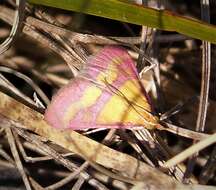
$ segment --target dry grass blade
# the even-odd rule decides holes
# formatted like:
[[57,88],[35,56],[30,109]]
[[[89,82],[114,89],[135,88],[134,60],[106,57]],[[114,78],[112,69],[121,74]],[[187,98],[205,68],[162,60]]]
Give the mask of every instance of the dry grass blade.
[[29,98],[29,97],[25,95],[21,92],[9,81],[0,73],[0,87],[2,91],[6,91],[7,93],[11,94],[17,98],[19,100],[34,108],[37,108],[34,101]]
[[163,166],[164,167],[168,168],[172,167],[177,164],[183,161],[189,157],[210,145],[216,143],[216,133],[212,135],[211,135],[205,139],[195,144],[183,151],[179,154],[174,157],[166,162]]
[[[191,186],[185,186],[178,183],[173,180],[164,174],[155,169],[150,167],[144,163],[130,156],[116,151],[92,140],[73,131],[60,131],[52,128],[44,122],[42,115],[19,103],[13,99],[1,93],[0,94],[1,101],[0,106],[0,112],[5,117],[1,117],[1,123],[5,125],[5,127],[9,127],[11,125],[6,125],[7,122],[11,123],[16,126],[20,127],[24,127],[37,133],[45,137],[61,146],[78,154],[82,156],[87,159],[87,161],[91,163],[94,162],[98,163],[106,167],[115,169],[117,171],[123,173],[129,177],[133,177],[136,176],[136,180],[142,180],[146,185],[149,183],[157,189],[163,187],[170,190],[183,188],[187,189],[191,189]],[[212,189],[206,186],[205,189]],[[8,108],[13,107],[13,110]],[[128,164],[130,166],[128,169]],[[195,186],[192,187],[196,188]]]
[[[207,113],[208,101],[209,90],[210,80],[211,58],[211,47],[209,42],[203,41],[202,58],[202,74],[201,85],[200,102],[198,116],[196,127],[196,130],[199,131],[204,131],[205,127],[206,117]],[[205,21],[210,22],[209,1],[210,0],[201,0],[201,7],[202,19]]]
[[12,158],[1,148],[0,149],[0,156],[4,158],[4,159],[8,161],[8,163],[14,164],[14,162]]
[[37,190],[46,190],[36,182],[33,178],[29,177],[29,181],[31,182],[33,188]]
[[[61,56],[69,66],[72,63],[74,63],[74,67],[77,68],[79,68],[79,63],[77,63],[76,59],[66,50],[55,42],[46,36],[41,33],[29,24],[26,22],[25,21],[23,28],[23,32],[32,38],[36,39],[35,40],[49,48]],[[10,9],[6,7],[0,5],[0,18],[1,18],[7,23],[11,25],[12,25],[12,21],[14,13],[13,10]]]
[[72,180],[73,179],[78,175],[87,167],[88,167],[88,162],[83,163],[76,171],[75,171],[65,178],[60,181],[56,183],[51,185],[51,186],[46,187],[46,190],[50,190],[57,189],[61,187]]
[[16,147],[14,138],[12,133],[12,129],[11,128],[7,128],[5,129],[7,136],[8,140],[11,150],[12,153],[15,161],[16,166],[20,173],[24,182],[25,186],[27,190],[31,190],[31,187],[29,181],[25,172],[23,166],[19,157],[19,155]]
[[[35,144],[35,146],[36,146],[40,147],[42,151],[51,157],[59,163],[60,163],[68,169],[73,172],[75,172],[73,171],[79,167],[75,164],[71,162],[53,149],[44,143],[40,141],[39,137],[26,131],[20,128],[15,128],[16,132],[28,141]],[[95,187],[99,189],[103,189],[105,188],[103,184],[98,181],[90,176],[89,174],[83,171],[80,175],[85,179],[89,182],[88,183]],[[10,126],[11,125],[11,121],[5,121],[4,124],[8,126]],[[20,127],[19,123],[14,123],[12,122],[12,126],[13,124],[16,126]]]
[[[13,189],[14,185],[7,187],[11,181],[20,183],[21,188],[27,185],[27,189],[31,188],[40,190],[53,189],[95,189],[104,190],[113,189],[126,190],[131,189],[136,190],[147,189],[154,190],[159,189],[178,190],[182,189],[191,190],[213,190],[216,180],[215,175],[216,165],[216,145],[204,148],[216,142],[215,120],[216,107],[214,85],[216,78],[212,75],[210,80],[210,68],[213,74],[216,68],[213,62],[215,54],[209,43],[181,35],[175,32],[162,31],[143,26],[137,26],[89,15],[57,9],[27,4],[25,9],[26,15],[23,23],[22,32],[12,48],[0,56],[0,128],[0,170],[2,174],[0,178],[0,187]],[[149,103],[158,120],[154,130],[149,130],[144,127],[137,127],[130,122],[132,129],[112,129],[100,128],[77,131],[63,128],[54,128],[45,121],[44,117],[45,105],[49,105],[51,96],[62,86],[68,84],[70,78],[80,79],[78,74],[82,74],[92,57],[97,57],[97,53],[102,47],[111,44],[127,47],[128,52],[133,60],[140,77],[139,79],[149,96]],[[151,1],[144,0],[135,2],[145,6],[157,8],[162,14],[167,10],[194,17],[201,9],[202,19],[209,23],[209,0],[202,0],[194,2],[192,10],[190,3],[181,0],[174,3],[155,0]],[[23,0],[7,0],[0,4],[0,28],[0,42],[7,38],[10,32],[9,28],[13,25],[17,8],[15,3]],[[128,89],[122,94],[118,87],[107,82],[110,92],[120,95],[129,103],[134,103],[127,100],[133,90]],[[121,105],[117,105],[109,108],[106,117],[116,114]],[[72,99],[79,94],[76,89],[67,100],[73,110],[74,106]],[[97,70],[98,65],[105,70],[104,61],[99,64],[93,64],[93,71]],[[78,130],[83,123],[79,121],[73,127]],[[108,77],[115,73],[99,70]],[[115,75],[121,77],[121,69],[116,69]],[[183,27],[189,31],[191,25],[184,25],[182,20]],[[98,79],[85,78],[96,84]],[[215,13],[212,3],[211,8],[212,19]],[[60,105],[56,112],[60,111],[65,106]],[[86,101],[81,98],[81,104],[85,105]],[[200,99],[192,97],[199,97],[199,90],[201,86]],[[82,94],[86,97],[86,91],[82,90]],[[191,33],[203,30],[198,28]],[[96,92],[92,91],[91,96],[95,96]],[[209,31],[204,31],[200,33],[204,35]],[[214,40],[212,36],[204,38]],[[201,68],[201,53],[202,55],[202,71]],[[90,113],[83,117],[89,118]],[[73,100],[76,106],[78,100]],[[173,20],[174,25],[179,22]],[[171,18],[176,18],[174,13]],[[81,109],[80,114],[85,112]]]
[[[21,153],[23,157],[26,162],[30,162],[32,163],[39,162],[43,161],[52,160],[53,158],[49,156],[46,156],[46,154],[42,151],[38,147],[31,143],[26,142],[25,141],[24,146],[30,150],[39,154],[43,155],[45,156],[42,156],[32,157],[27,155],[23,146],[19,139],[19,138],[17,135],[16,142],[20,152]],[[67,157],[73,155],[73,153],[65,153],[67,154],[62,154],[63,157]]]
[[12,25],[12,27],[11,31],[9,35],[6,39],[5,41],[0,44],[0,54],[4,53],[12,44],[15,40],[17,36],[20,32],[24,17],[25,9],[25,0],[16,0],[16,4],[17,10],[15,11],[14,18]]
[[29,84],[39,95],[46,104],[47,105],[51,104],[50,103],[49,99],[48,98],[45,94],[35,82],[27,76],[18,71],[12,69],[7,67],[1,66],[0,67],[0,72],[4,72],[13,74],[18,77],[21,78]]
[[[184,137],[189,138],[196,140],[201,140],[209,136],[209,134],[202,133],[186,129],[179,127],[173,124],[171,124],[167,122],[162,122],[163,124],[163,126],[159,126],[158,127],[159,130],[163,130],[170,131],[170,132]],[[159,128],[161,127],[161,129]]]
[[[205,130],[206,119],[207,115],[208,102],[209,94],[210,79],[211,63],[211,47],[210,43],[206,41],[202,41],[203,48],[202,49],[202,73],[201,84],[200,99],[198,113],[196,124],[196,131],[201,132]],[[201,14],[202,20],[203,20],[209,23],[210,21],[210,13],[209,0],[202,0],[200,1],[201,5]],[[194,168],[195,162],[198,155],[199,154],[196,154],[189,160],[187,169],[185,173],[185,179],[187,179],[191,174]]]
[[74,185],[72,189],[73,190],[79,190],[84,182],[84,179],[81,177],[80,176]]
[[140,42],[140,37],[111,37],[101,36],[95,35],[85,34],[74,32],[71,31],[58,26],[53,25],[43,21],[37,19],[32,17],[27,17],[27,19],[26,19],[29,24],[36,27],[37,28],[44,30],[48,32],[52,32],[56,34],[60,35],[68,39],[73,43],[77,43],[80,42],[90,44],[98,44],[102,45],[107,44],[111,45],[123,43],[121,44],[139,44]]
[[[205,102],[206,100],[206,106],[202,109],[204,110],[203,112],[205,113],[207,109],[208,92],[209,90],[211,62],[211,44],[208,42],[203,41],[202,57],[203,63],[203,75],[207,75],[205,76],[203,76],[204,82],[202,79],[202,88],[205,89],[206,93],[202,95],[204,100],[202,101]],[[206,163],[206,164],[202,170],[201,175],[200,173],[199,181],[203,184],[207,183],[210,178],[216,169],[215,165],[214,167],[216,160],[215,161],[216,151],[216,146],[215,146],[211,154],[211,155]],[[206,0],[201,3],[202,12],[202,16],[203,20],[210,21],[210,7],[209,2],[210,1]],[[204,130],[204,127],[200,127],[201,130]],[[199,125],[202,126],[204,125]]]

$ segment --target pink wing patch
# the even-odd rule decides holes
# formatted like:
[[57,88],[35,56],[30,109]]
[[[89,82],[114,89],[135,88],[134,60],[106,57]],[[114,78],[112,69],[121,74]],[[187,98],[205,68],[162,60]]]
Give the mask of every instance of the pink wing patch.
[[135,66],[133,61],[125,49],[115,46],[108,46],[103,49],[97,54],[89,58],[83,71],[75,78],[71,80],[69,84],[62,88],[53,98],[51,103],[45,113],[45,120],[54,127],[59,128],[70,128],[74,130],[77,130],[93,128],[130,128],[140,126],[150,128],[154,128],[158,121],[157,117],[156,117],[151,114],[152,110],[146,93],[140,84]]

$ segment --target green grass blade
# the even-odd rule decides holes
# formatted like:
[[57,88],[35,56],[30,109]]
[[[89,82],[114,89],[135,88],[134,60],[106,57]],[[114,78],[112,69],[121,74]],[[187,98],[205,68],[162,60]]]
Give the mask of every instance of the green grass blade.
[[31,3],[59,8],[88,14],[103,17],[121,21],[135,24],[148,26],[162,30],[170,31],[174,31],[197,39],[209,41],[210,42],[216,44],[216,26],[205,23],[194,19],[183,17],[168,11],[163,11],[145,7],[129,3],[125,1],[113,0],[27,0]]

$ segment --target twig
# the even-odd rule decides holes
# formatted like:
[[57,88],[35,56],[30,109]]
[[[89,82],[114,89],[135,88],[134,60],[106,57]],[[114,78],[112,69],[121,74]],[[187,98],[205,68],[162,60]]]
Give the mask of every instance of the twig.
[[[211,48],[210,43],[206,41],[202,41],[203,48],[202,49],[202,71],[201,86],[200,99],[198,113],[196,124],[196,131],[201,132],[203,132],[205,129],[206,118],[207,114],[208,102],[209,90],[210,80],[211,60]],[[201,0],[201,14],[202,20],[207,21],[205,22],[210,22],[210,17],[209,0]],[[197,154],[189,160],[187,169],[185,175],[185,180],[192,172],[195,164],[196,158],[199,155]]]
[[[20,128],[16,128],[17,133],[27,140],[28,141],[33,143],[37,146],[41,148],[41,150],[45,152],[48,155],[52,157],[58,162],[60,163],[68,169],[73,172],[74,172],[74,170],[78,168],[78,167],[53,149],[52,149],[47,145],[38,140],[38,139],[39,138],[34,135],[27,132]],[[83,171],[83,172],[80,173],[81,176],[87,180],[89,184],[92,184],[90,185],[100,188],[98,189],[103,189],[104,185],[99,182],[95,179],[90,177],[88,173]],[[19,127],[19,124],[15,122],[16,123],[11,122],[13,123],[9,122],[9,124],[6,120],[6,125],[11,125],[11,124]]]
[[48,98],[45,94],[35,82],[27,76],[18,71],[12,69],[7,67],[1,66],[0,67],[0,72],[4,72],[8,73],[13,74],[18,77],[22,79],[28,83],[39,95],[46,104],[47,105],[51,104],[50,103],[50,100]]
[[61,187],[72,180],[73,179],[78,175],[89,165],[88,162],[84,162],[81,166],[68,176],[60,181],[58,181],[58,182],[47,187],[46,186],[46,190],[51,190],[56,189]]
[[7,133],[8,140],[11,150],[12,153],[16,164],[17,168],[19,171],[22,177],[24,183],[27,190],[31,190],[31,187],[28,179],[26,174],[24,170],[20,159],[19,156],[15,143],[15,141],[12,133],[11,128],[6,128],[8,129],[4,129],[6,130],[6,135]]
[[29,177],[29,181],[31,182],[32,186],[35,190],[46,190],[36,182],[33,178]]
[[11,45],[15,40],[21,29],[22,23],[24,18],[25,8],[25,0],[16,0],[16,9],[14,16],[14,20],[13,22],[11,31],[9,35],[6,39],[5,41],[0,44],[0,54],[4,53]]
[[68,30],[58,26],[53,25],[43,21],[37,19],[32,17],[27,17],[27,22],[31,25],[48,32],[52,32],[59,35],[63,36],[73,43],[82,42],[82,43],[86,43],[101,44],[101,45],[108,44],[117,44],[121,43],[130,44],[136,44],[140,43],[140,37],[110,37],[94,35],[86,34],[79,33]]
[[18,98],[16,99],[31,107],[35,109],[36,110],[40,111],[42,110],[37,107],[35,102],[27,96],[21,92],[11,83],[0,73],[0,86],[1,90],[6,92],[7,93],[11,94],[12,96]]
[[[176,185],[173,185],[177,183],[167,176],[155,169],[150,167],[144,163],[130,156],[116,151],[96,142],[73,131],[66,130],[61,132],[47,125],[43,120],[43,116],[10,98],[7,96],[0,93],[1,102],[0,103],[0,113],[5,115],[1,119],[1,123],[7,126],[6,118],[11,118],[10,122],[19,127],[27,127],[31,130],[42,135],[43,136],[68,149],[85,157],[87,156],[90,160],[94,159],[94,161],[103,165],[110,168],[123,172],[129,176],[133,177],[136,173],[136,179],[142,179],[146,184],[153,180],[156,188],[164,184],[166,188],[171,190]],[[13,104],[16,108],[15,112],[10,109],[9,110],[7,106]],[[23,122],[21,125],[15,121]],[[29,132],[26,138],[30,137]],[[187,187],[190,188],[189,186],[184,186],[187,190]],[[4,105],[7,105],[6,110]],[[164,181],[160,184],[159,181]],[[31,121],[32,116],[34,118]],[[97,154],[97,156],[93,155]],[[130,167],[127,166],[130,165]]]
[[79,190],[85,181],[84,178],[83,178],[80,176],[74,185],[71,190]]
[[210,145],[215,143],[216,141],[216,133],[212,135],[203,140],[202,140],[199,142],[193,145],[180,153],[171,159],[167,161],[167,162],[163,164],[163,167],[168,168],[172,167],[177,164],[183,161],[194,154],[205,148]]
[[164,130],[172,133],[175,134],[188,138],[190,138],[196,140],[201,140],[209,136],[209,134],[202,133],[198,132],[183,128],[177,126],[173,124],[166,122],[161,123],[164,125],[159,125],[158,124],[157,129],[162,130]]
[[[83,164],[81,165],[83,166],[81,166],[74,172],[62,180],[48,187],[45,188],[47,189],[55,189],[60,187],[67,183],[73,179],[86,168],[91,164],[87,161]],[[112,135],[114,135],[115,131],[116,130],[110,130],[109,132],[104,139],[103,142],[107,144],[109,141],[111,137],[112,139]]]
[[[211,58],[211,50],[210,43],[205,41],[203,41],[202,60],[202,73],[201,86],[200,101],[198,115],[196,127],[197,132],[198,131],[204,131],[205,124],[206,120],[207,109],[208,105],[208,98],[209,90],[210,78]],[[201,6],[202,20],[209,22],[210,21],[209,4],[209,0],[201,0]]]
[[[15,132],[14,131],[14,136],[16,141],[17,147],[18,145],[19,150],[23,157],[26,162],[29,162],[34,163],[40,161],[45,161],[53,159],[53,158],[49,156],[37,157],[32,158],[32,157],[27,156],[26,152],[25,151],[21,142],[20,141],[18,134]],[[37,152],[38,152],[43,155],[48,155],[46,154],[40,149],[36,146],[30,143],[29,142],[28,147],[31,147],[31,150]],[[68,153],[66,154],[62,154],[63,158],[64,157],[72,155],[72,153]]]
[[0,147],[0,156],[2,157],[9,162],[9,163],[14,164],[14,162],[12,158]]
[[[60,46],[55,42],[44,35],[42,34],[29,24],[27,23],[29,22],[25,22],[23,28],[23,32],[29,36],[33,38],[37,41],[38,41],[42,44],[48,47],[56,53],[60,55],[65,61],[69,66],[73,63],[75,68],[79,68],[80,66],[81,65],[76,63],[78,62],[76,60],[70,53]],[[3,6],[0,6],[0,18],[4,19],[4,21],[12,25],[12,20],[14,13],[12,10]]]

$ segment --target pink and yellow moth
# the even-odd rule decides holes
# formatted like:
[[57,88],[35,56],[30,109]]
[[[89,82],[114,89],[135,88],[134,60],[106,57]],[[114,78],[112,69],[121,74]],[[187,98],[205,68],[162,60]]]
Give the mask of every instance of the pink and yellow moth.
[[128,129],[136,127],[144,127],[150,129],[155,128],[158,123],[158,118],[152,114],[152,109],[150,101],[146,92],[139,80],[137,71],[134,62],[125,49],[117,46],[107,46],[94,56],[90,57],[85,66],[78,76],[73,79],[54,96],[51,103],[48,107],[45,114],[45,120],[52,126],[56,128],[70,128],[74,130],[80,130],[94,128],[126,128]]

